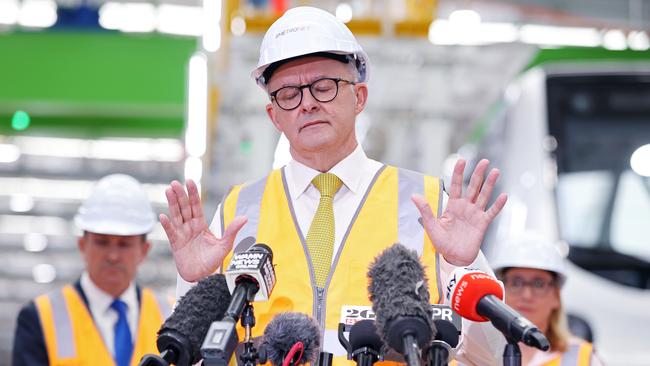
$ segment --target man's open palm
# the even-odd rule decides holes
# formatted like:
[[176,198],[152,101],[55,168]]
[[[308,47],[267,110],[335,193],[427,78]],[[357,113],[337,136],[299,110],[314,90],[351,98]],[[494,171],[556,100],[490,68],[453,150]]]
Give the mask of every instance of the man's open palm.
[[169,217],[163,214],[159,216],[160,221],[169,240],[178,272],[184,280],[191,282],[196,281],[215,272],[231,249],[237,233],[247,221],[245,217],[236,217],[226,229],[222,238],[218,238],[210,231],[204,216],[197,187],[191,179],[186,182],[187,193],[182,185],[177,181],[172,182],[165,192],[168,203]]
[[454,168],[448,202],[443,213],[439,218],[435,217],[430,206],[422,195],[414,195],[412,199],[422,216],[424,228],[436,249],[449,263],[459,266],[469,265],[477,256],[488,226],[505,205],[507,198],[506,194],[500,194],[490,208],[486,210],[491,195],[499,175],[498,169],[492,169],[484,181],[484,176],[490,161],[483,159],[477,165],[472,175],[468,187],[463,195],[462,188],[463,173],[466,165],[465,160],[459,159]]

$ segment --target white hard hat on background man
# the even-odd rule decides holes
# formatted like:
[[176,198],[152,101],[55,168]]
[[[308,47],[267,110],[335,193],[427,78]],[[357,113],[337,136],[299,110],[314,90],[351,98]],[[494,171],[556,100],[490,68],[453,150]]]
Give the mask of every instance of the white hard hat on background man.
[[113,174],[102,178],[95,186],[90,195],[79,209],[74,221],[81,230],[100,234],[128,236],[145,234],[151,231],[155,223],[155,216],[150,202],[146,193],[139,182],[131,176],[120,174]]
[[272,24],[265,35],[260,48],[260,55],[257,67],[252,71],[251,76],[262,88],[266,87],[269,77],[265,72],[273,68],[272,64],[311,54],[324,55],[339,55],[343,57],[337,59],[343,62],[355,62],[359,75],[359,82],[364,82],[368,80],[369,72],[369,64],[368,57],[352,33],[342,21],[326,11],[313,7],[303,6],[290,9]]
[[539,235],[531,234],[526,235],[502,245],[496,250],[496,254],[491,262],[492,268],[497,273],[502,270],[513,267],[520,268],[528,268],[544,270],[556,273],[558,277],[560,285],[564,284],[566,279],[565,256],[562,252],[559,243]]

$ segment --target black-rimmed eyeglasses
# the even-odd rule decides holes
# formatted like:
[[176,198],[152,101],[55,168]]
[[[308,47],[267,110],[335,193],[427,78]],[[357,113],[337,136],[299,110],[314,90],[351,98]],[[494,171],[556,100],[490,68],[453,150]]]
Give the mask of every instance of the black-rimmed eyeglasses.
[[309,84],[305,84],[296,86],[286,86],[270,93],[271,98],[274,99],[278,106],[285,110],[292,110],[296,108],[301,104],[303,96],[303,89],[308,88],[312,96],[319,102],[329,102],[336,98],[338,91],[338,86],[339,82],[345,82],[353,85],[357,84],[355,82],[339,78],[321,78]]

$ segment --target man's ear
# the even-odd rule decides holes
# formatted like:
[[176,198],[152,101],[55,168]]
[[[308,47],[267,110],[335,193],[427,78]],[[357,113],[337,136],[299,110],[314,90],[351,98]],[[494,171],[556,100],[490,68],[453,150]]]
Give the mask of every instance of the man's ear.
[[368,95],[368,88],[366,83],[359,83],[355,85],[356,104],[355,107],[355,113],[357,114],[361,113],[364,109],[367,101]]
[[85,251],[86,244],[84,235],[83,235],[78,238],[77,243],[79,251],[83,254]]
[[275,127],[279,132],[283,132],[280,127],[279,123],[277,122],[275,109],[273,107],[272,103],[270,103],[266,105],[266,111],[269,118]]
[[145,259],[150,250],[152,245],[150,241],[148,240],[147,240],[142,243],[141,251],[141,257],[140,264]]

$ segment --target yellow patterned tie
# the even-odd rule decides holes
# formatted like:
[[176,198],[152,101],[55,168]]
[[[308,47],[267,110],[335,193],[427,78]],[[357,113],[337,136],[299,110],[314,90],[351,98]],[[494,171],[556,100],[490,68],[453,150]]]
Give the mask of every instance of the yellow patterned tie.
[[318,207],[313,219],[306,239],[314,270],[316,283],[319,288],[323,288],[331,267],[335,235],[335,225],[333,209],[333,197],[342,185],[342,181],[335,175],[330,173],[321,173],[312,180],[313,185],[319,190],[321,195]]

